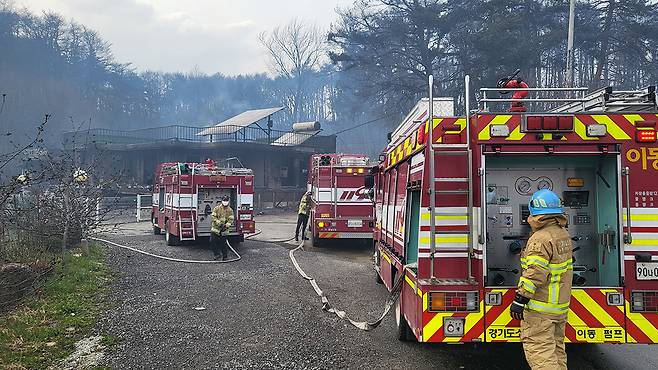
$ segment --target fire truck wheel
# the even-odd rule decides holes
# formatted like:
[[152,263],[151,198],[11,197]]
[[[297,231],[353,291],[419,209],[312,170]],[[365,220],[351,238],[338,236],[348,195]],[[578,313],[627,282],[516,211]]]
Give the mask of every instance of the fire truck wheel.
[[178,237],[174,235],[173,235],[167,230],[166,229],[165,235],[166,245],[169,246],[176,246],[178,243]]
[[401,298],[400,296],[396,302],[395,316],[396,318],[396,323],[398,331],[398,339],[401,341],[412,341],[416,339],[412,331],[402,313],[401,306]]
[[161,230],[158,226],[154,225],[153,226],[153,234],[156,235],[161,235]]
[[321,242],[320,238],[316,235],[312,235],[311,238],[311,242],[312,246],[317,248],[321,247]]

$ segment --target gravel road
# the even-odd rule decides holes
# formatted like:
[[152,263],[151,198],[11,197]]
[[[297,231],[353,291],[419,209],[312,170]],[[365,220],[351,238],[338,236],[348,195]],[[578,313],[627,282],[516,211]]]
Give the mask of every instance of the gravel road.
[[[271,244],[249,240],[236,248],[244,259],[236,263],[209,265],[175,263],[108,246],[108,261],[117,276],[110,293],[114,306],[101,320],[98,329],[117,337],[120,341],[105,357],[105,365],[117,369],[203,369],[210,368],[243,369],[488,369],[508,369],[527,368],[520,345],[435,345],[399,342],[396,338],[394,318],[389,314],[380,327],[371,332],[363,332],[321,310],[319,300],[308,283],[299,276],[287,257],[292,244]],[[379,316],[388,293],[383,286],[376,284],[370,262],[370,249],[330,245],[319,249],[309,247],[296,255],[305,271],[316,279],[334,305],[347,311],[356,320],[372,320]],[[569,367],[575,369],[637,369],[658,367],[658,350],[647,346],[604,346],[588,345],[569,348]],[[124,225],[123,231],[105,236],[113,241],[157,254],[188,259],[208,259],[213,255],[207,245],[166,246],[163,237],[151,235],[149,223]],[[264,232],[255,238],[269,240],[286,238],[294,227],[294,216],[261,216],[256,225]]]

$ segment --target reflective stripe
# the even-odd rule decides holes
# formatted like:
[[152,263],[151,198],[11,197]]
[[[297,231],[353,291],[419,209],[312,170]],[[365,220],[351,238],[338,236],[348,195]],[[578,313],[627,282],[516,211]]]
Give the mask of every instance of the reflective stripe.
[[556,314],[561,314],[566,313],[569,309],[569,302],[562,304],[554,304],[538,301],[532,299],[527,303],[527,308],[535,311]]
[[519,287],[523,287],[530,293],[534,294],[536,290],[536,285],[530,280],[524,277],[521,277],[519,281]]
[[524,269],[528,267],[527,266],[535,264],[540,266],[546,269],[548,269],[549,264],[547,260],[542,257],[538,256],[530,256],[525,258],[521,258],[521,264]]

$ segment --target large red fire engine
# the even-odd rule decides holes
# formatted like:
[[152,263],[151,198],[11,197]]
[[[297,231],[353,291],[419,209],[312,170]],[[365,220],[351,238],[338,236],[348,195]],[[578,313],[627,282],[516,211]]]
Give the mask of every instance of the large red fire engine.
[[152,203],[152,220],[154,234],[158,235],[164,230],[167,245],[175,245],[182,241],[191,241],[210,236],[212,208],[221,203],[222,197],[227,194],[230,198],[230,205],[235,213],[235,222],[229,233],[229,239],[233,242],[244,242],[244,233],[255,233],[255,223],[253,219],[253,173],[251,169],[226,167],[219,167],[212,159],[202,163],[161,163],[156,169]]
[[373,239],[374,218],[372,203],[365,192],[364,180],[369,168],[369,158],[360,154],[313,154],[310,159],[308,182],[315,205],[312,209],[309,222],[313,245],[317,246],[323,239]]
[[[428,99],[423,100],[426,108],[411,113],[394,132],[383,161],[366,184],[376,183],[375,265],[379,277],[390,291],[399,277],[404,280],[396,314],[400,339],[424,342],[519,342],[520,322],[510,317],[509,306],[513,300],[521,269],[518,256],[530,232],[527,205],[533,192],[547,187],[562,196],[569,223],[568,230],[574,241],[574,280],[566,336],[567,342],[608,343],[658,343],[658,148],[656,144],[657,113],[655,87],[640,91],[614,91],[608,88],[589,95],[581,88],[525,89],[535,96],[545,91],[575,96],[524,99],[534,108],[551,101],[566,105],[536,113],[520,108],[517,99],[490,98],[500,89],[481,89],[481,108],[467,117],[437,117],[429,111]],[[492,111],[501,101],[513,103],[515,111],[498,113]],[[470,102],[467,77],[465,102]]]

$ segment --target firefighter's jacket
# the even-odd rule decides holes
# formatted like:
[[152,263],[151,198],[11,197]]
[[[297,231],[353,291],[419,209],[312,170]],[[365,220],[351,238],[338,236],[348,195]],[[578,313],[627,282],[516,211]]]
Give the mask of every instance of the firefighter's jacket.
[[299,214],[308,215],[311,207],[311,202],[310,196],[305,195],[301,198],[298,212]]
[[226,234],[232,225],[234,221],[234,212],[230,206],[223,206],[221,203],[212,210],[211,217],[212,222],[211,227],[211,233],[218,235],[222,234]]
[[519,281],[518,293],[530,299],[526,307],[531,310],[551,314],[561,315],[567,313],[570,304],[573,269],[572,254],[572,244],[570,236],[565,228],[567,221],[566,217],[562,215],[541,215],[528,217],[528,222],[532,228],[533,233],[521,253],[521,259],[522,275]]

